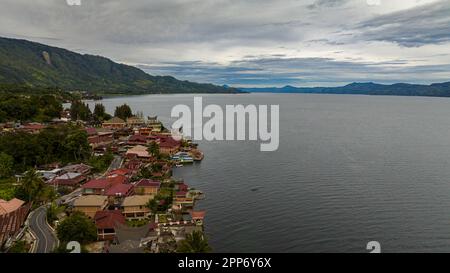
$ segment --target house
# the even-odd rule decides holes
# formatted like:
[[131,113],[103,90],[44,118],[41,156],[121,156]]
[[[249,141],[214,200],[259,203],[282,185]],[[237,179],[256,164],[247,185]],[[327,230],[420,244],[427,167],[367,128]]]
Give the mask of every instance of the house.
[[138,157],[136,158],[147,159],[151,159],[152,157],[147,150],[148,149],[146,146],[138,145],[130,149],[126,152],[127,157],[131,155],[135,155]]
[[23,225],[27,217],[29,210],[30,212],[31,203],[25,204],[25,202],[17,198],[7,201],[0,199],[0,247],[4,245],[9,239],[15,237],[18,233]]
[[133,116],[135,117],[131,117],[127,119],[127,122],[126,122],[129,127],[136,127],[145,125],[145,120],[141,118],[137,117]]
[[103,123],[102,126],[103,128],[116,129],[122,129],[126,127],[126,123],[123,119],[116,117],[113,118]]
[[186,191],[177,191],[175,195],[176,198],[186,198],[188,194],[188,192]]
[[157,195],[160,189],[161,183],[162,182],[152,180],[150,179],[143,179],[141,180],[135,184],[135,193],[138,195],[153,195],[153,196]]
[[126,162],[125,161],[124,167],[132,171],[137,171],[142,167],[143,163],[140,161],[136,159],[132,159]]
[[88,175],[91,173],[92,167],[85,164],[77,164],[73,165],[69,165],[65,167],[62,168],[64,171],[74,173],[79,173],[83,175]]
[[150,213],[150,209],[147,206],[148,202],[152,199],[152,197],[147,195],[133,195],[135,196],[130,196],[125,198],[122,205],[123,209],[123,213],[127,219],[144,219],[148,217]]
[[57,169],[49,170],[50,171],[44,170],[38,170],[37,173],[41,175],[44,180],[47,181],[47,182],[52,180],[58,176],[63,174],[64,172],[64,170],[59,168],[55,168]]
[[97,211],[102,211],[107,207],[108,203],[108,199],[106,196],[92,195],[88,195],[86,196],[82,196],[78,198],[74,201],[74,206],[73,210],[75,211],[79,211],[85,214],[90,218],[94,218]]
[[42,130],[46,128],[47,126],[44,125],[39,123],[28,123],[30,124],[26,124],[21,127],[20,130],[30,133],[34,134],[38,133]]
[[122,213],[116,210],[114,211],[97,211],[94,217],[95,224],[97,228],[97,239],[100,241],[111,241],[115,239],[116,234],[115,230],[118,224],[125,224],[126,220]]
[[76,173],[71,172],[55,177],[50,183],[58,187],[59,186],[75,188],[79,186],[82,183],[86,181],[86,176],[80,173]]
[[130,136],[127,142],[128,145],[147,145],[147,137],[143,135],[133,135],[131,136]]
[[146,136],[150,136],[153,132],[153,128],[149,127],[140,127],[138,133],[139,131],[139,135]]
[[120,175],[112,175],[114,176],[109,176],[105,178],[93,179],[86,183],[87,184],[82,185],[82,191],[83,195],[103,195],[113,186],[117,184],[124,184],[128,182],[128,178],[124,176]]
[[109,173],[108,175],[111,176],[119,175],[120,176],[124,176],[130,178],[133,174],[134,173],[130,170],[125,168],[119,168],[121,169],[117,169],[110,172]]
[[110,205],[119,206],[127,196],[130,196],[134,194],[134,186],[131,184],[115,184],[107,190],[104,194],[104,195],[108,197],[108,200]]
[[195,199],[191,198],[175,197],[173,200],[173,206],[175,207],[189,209],[194,207],[194,200]]
[[160,137],[160,144],[159,142],[160,152],[162,154],[166,154],[170,155],[174,154],[179,150],[181,146],[181,142],[174,139],[170,136],[163,136],[165,137]]
[[157,133],[162,131],[162,123],[159,121],[157,116],[153,117],[148,117],[148,122],[147,126],[153,130],[151,131]]
[[191,214],[192,220],[196,225],[201,226],[203,225],[203,223],[206,213],[205,211],[192,211]]

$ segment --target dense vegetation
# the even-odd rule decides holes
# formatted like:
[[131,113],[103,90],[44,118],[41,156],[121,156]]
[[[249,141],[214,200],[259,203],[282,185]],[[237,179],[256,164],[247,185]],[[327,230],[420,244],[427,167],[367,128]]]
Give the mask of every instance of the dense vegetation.
[[179,253],[207,253],[211,251],[211,247],[209,245],[207,240],[203,234],[203,233],[198,231],[194,231],[192,234],[188,234],[186,235],[186,239],[180,242],[178,246],[177,251]]
[[44,122],[49,121],[55,118],[59,118],[62,110],[61,99],[52,94],[34,95],[22,95],[7,93],[0,93],[0,122],[15,121],[31,121]]
[[9,132],[0,135],[0,147],[1,161],[0,165],[4,169],[4,166],[10,166],[10,160],[13,159],[12,170],[3,170],[2,172],[7,172],[11,171],[15,173],[24,171],[34,167],[58,162],[62,163],[77,162],[81,162],[88,159],[91,154],[91,148],[87,140],[87,134],[85,130],[78,126],[72,125],[63,125],[46,128],[37,134],[31,134],[23,132]]
[[116,117],[118,117],[124,120],[125,121],[129,118],[133,116],[133,114],[131,108],[127,104],[123,104],[123,105],[116,107],[114,115]]
[[135,67],[119,64],[101,56],[84,55],[58,48],[23,40],[0,38],[0,83],[13,84],[19,84],[37,87],[52,87],[57,86],[67,91],[81,90],[100,93],[119,94],[174,93],[235,93],[239,90],[208,84],[203,84],[181,81],[169,76],[152,76]]
[[61,245],[65,245],[71,241],[76,241],[82,244],[86,244],[95,241],[97,238],[97,229],[93,221],[84,214],[80,212],[74,212],[73,214],[63,220],[58,226],[56,230],[58,238],[61,242]]
[[291,86],[287,86],[280,88],[244,88],[241,90],[248,92],[284,93],[304,93],[327,94],[348,94],[371,95],[385,95],[408,96],[419,96],[442,97],[450,97],[450,82],[445,83],[438,83],[429,85],[407,84],[402,83],[390,85],[377,84],[373,83],[354,83],[340,87],[326,87],[300,88]]

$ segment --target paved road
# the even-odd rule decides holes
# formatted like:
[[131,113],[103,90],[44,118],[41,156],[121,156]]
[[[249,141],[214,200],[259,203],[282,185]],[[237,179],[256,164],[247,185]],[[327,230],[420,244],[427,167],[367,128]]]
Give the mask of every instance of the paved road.
[[108,169],[105,174],[105,175],[109,172],[116,169],[120,168],[122,164],[123,160],[124,159],[120,156],[118,156],[116,155],[110,165]]
[[44,207],[40,207],[33,212],[29,220],[29,225],[31,230],[37,239],[37,245],[34,250],[35,253],[50,253],[56,248],[57,244],[57,240],[54,233],[50,228],[47,223],[46,217],[46,213],[47,209]]

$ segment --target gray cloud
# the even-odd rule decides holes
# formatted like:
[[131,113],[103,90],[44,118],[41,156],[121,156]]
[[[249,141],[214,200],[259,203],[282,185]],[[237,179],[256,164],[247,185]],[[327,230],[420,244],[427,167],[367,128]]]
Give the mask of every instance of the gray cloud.
[[[116,61],[137,65],[150,73],[161,75],[171,75],[187,80],[235,85],[336,85],[351,81],[416,81],[417,78],[429,82],[450,78],[447,65],[450,61],[450,1],[437,1],[425,6],[420,4],[434,0],[390,0],[388,4],[373,7],[366,4],[366,0],[189,0],[135,0],[131,1],[113,0],[83,0],[81,6],[71,7],[62,0],[3,0],[0,12],[0,36],[23,38],[87,53],[106,56]],[[430,54],[429,45],[434,46]]]
[[395,42],[403,46],[410,47],[415,47],[427,44],[433,44],[442,43],[450,41],[450,1],[445,0],[427,5],[414,8],[377,17],[363,22],[356,26],[361,33],[357,39],[373,40]]
[[[450,65],[424,65],[408,67],[403,65],[409,62],[405,60],[396,60],[381,62],[367,62],[339,61],[328,58],[285,58],[274,57],[270,58],[249,58],[233,62],[226,66],[215,63],[189,62],[174,63],[167,63],[159,65],[141,65],[140,67],[150,73],[160,75],[174,75],[186,79],[194,79],[198,81],[215,82],[221,84],[228,84],[236,86],[280,86],[288,84],[302,86],[332,86],[338,84],[344,84],[355,81],[376,81],[382,83],[395,83],[399,82],[426,83],[434,80],[445,81],[449,78]],[[417,74],[424,75],[418,79]],[[442,72],[447,76],[441,76]],[[421,74],[425,72],[427,75]]]

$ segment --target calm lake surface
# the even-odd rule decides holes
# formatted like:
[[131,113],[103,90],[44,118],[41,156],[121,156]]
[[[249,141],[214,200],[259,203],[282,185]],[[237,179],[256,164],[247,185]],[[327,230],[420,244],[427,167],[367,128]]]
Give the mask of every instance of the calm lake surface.
[[[383,252],[450,252],[450,99],[437,98],[293,94],[247,94],[243,95],[203,95],[203,104],[210,104],[280,104],[280,149],[275,152],[264,153],[259,151],[259,142],[199,142],[206,156],[202,163],[174,170],[174,176],[185,179],[189,185],[205,192],[207,198],[199,203],[198,208],[207,210],[206,231],[215,252],[366,252],[367,241],[380,241]],[[147,115],[158,115],[168,128],[171,124],[170,112],[173,106],[180,104],[193,105],[193,95],[151,95],[145,96],[113,98],[102,100],[108,111],[112,114],[116,106],[127,102],[134,111],[142,111]]]

